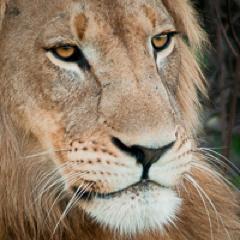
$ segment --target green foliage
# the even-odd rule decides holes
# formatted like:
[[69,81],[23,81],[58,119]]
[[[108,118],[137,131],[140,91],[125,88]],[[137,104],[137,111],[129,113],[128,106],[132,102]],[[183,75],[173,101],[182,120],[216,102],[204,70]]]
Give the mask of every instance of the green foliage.
[[238,135],[233,135],[232,140],[232,146],[231,146],[233,153],[234,154],[239,157],[238,161],[240,162],[240,136]]

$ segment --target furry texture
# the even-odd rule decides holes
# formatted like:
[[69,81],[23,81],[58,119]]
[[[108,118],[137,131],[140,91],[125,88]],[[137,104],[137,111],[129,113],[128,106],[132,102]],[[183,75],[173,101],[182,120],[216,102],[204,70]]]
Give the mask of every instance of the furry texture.
[[[10,0],[6,6],[5,1],[0,1],[0,27],[3,23],[0,38],[0,79],[1,83],[0,114],[0,240],[52,239],[87,240],[93,239],[104,240],[110,239],[125,240],[130,238],[134,240],[181,240],[185,239],[204,240],[238,240],[240,236],[240,223],[237,196],[221,175],[212,168],[208,161],[218,161],[212,154],[196,147],[197,143],[195,137],[198,130],[200,106],[196,92],[206,93],[204,79],[193,54],[196,48],[203,48],[205,36],[198,23],[197,16],[190,3],[186,0],[140,1],[114,1],[106,0],[90,2],[65,0],[49,1],[47,8],[45,1]],[[157,148],[174,140],[176,142],[172,149],[158,161],[153,163],[149,171],[149,179],[165,186],[169,190],[161,190],[155,186],[153,192],[148,189],[132,191],[107,201],[108,206],[104,204],[104,200],[82,201],[72,194],[71,189],[80,186],[83,190],[105,193],[121,190],[136,182],[141,174],[142,166],[136,163],[136,159],[126,154],[112,143],[110,135],[120,139],[128,146],[140,145],[153,148]],[[50,47],[60,41],[80,45],[92,66],[91,71],[86,72],[74,65],[68,65],[45,53],[43,49]],[[189,41],[189,46],[178,36],[171,43],[172,51],[158,53],[156,58],[161,58],[161,64],[157,64],[145,45],[147,37],[157,34],[161,31],[176,30],[186,35]],[[158,220],[157,216],[163,211],[162,206],[166,211]],[[123,224],[117,217],[121,217],[127,224]],[[123,210],[118,214],[120,204]],[[162,29],[166,21],[167,28]],[[172,200],[170,205],[166,199]]]

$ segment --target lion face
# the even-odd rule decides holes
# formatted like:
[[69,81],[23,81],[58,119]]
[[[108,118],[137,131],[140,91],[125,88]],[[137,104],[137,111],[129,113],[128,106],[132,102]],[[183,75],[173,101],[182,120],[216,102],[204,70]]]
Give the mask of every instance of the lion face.
[[[3,62],[2,71],[8,80],[5,85],[14,97],[8,100],[10,108],[20,121],[21,127],[31,132],[43,149],[47,150],[49,156],[45,161],[53,161],[60,173],[65,185],[65,191],[72,195],[71,201],[75,203],[99,223],[126,233],[134,233],[138,231],[161,229],[167,224],[173,221],[181,208],[181,199],[177,193],[177,188],[186,172],[191,170],[193,143],[190,139],[192,128],[186,125],[187,113],[179,99],[179,95],[186,93],[182,98],[191,101],[195,92],[194,83],[188,84],[189,92],[183,89],[183,68],[194,67],[195,62],[187,61],[189,53],[179,34],[174,21],[164,4],[160,1],[100,1],[62,0],[52,1],[45,7],[45,1],[23,1],[17,3],[19,13],[14,15],[12,11],[6,12],[11,29],[4,28],[1,42],[2,56],[9,56]],[[189,102],[189,111],[194,111],[193,106]],[[16,7],[10,0],[10,10]],[[194,125],[194,117],[188,123]]]

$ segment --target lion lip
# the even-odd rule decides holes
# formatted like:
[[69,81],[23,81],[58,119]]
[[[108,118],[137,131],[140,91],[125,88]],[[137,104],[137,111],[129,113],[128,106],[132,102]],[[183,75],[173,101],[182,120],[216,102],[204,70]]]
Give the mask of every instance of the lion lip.
[[160,188],[169,189],[169,187],[162,185],[154,181],[148,180],[141,180],[125,188],[118,191],[108,193],[90,192],[84,192],[83,194],[81,189],[77,189],[79,190],[75,191],[75,195],[80,199],[78,200],[85,200],[89,201],[93,199],[93,198],[102,199],[112,199],[121,195],[128,192],[135,193],[147,191],[157,187]]

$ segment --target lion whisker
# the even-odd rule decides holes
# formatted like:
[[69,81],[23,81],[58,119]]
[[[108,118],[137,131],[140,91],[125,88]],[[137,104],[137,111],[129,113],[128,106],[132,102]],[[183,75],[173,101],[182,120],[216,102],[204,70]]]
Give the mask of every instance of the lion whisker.
[[[46,223],[47,219],[49,218],[51,213],[54,208],[54,207],[59,200],[61,200],[62,196],[63,196],[64,190],[62,189],[58,194],[54,200],[52,204],[47,213],[47,215],[44,222]],[[49,196],[48,199],[52,197],[50,196]]]
[[[51,211],[56,203],[61,197],[62,194],[63,196],[63,194],[65,190],[66,189],[62,189],[58,194],[56,198],[54,199],[53,203],[48,212],[46,219],[50,216]],[[69,176],[68,175],[67,180],[70,182],[75,182],[79,180],[79,176],[80,177],[82,177],[84,174],[73,174]],[[49,194],[48,199],[52,197],[50,196],[53,194]],[[76,175],[77,175],[78,178],[76,178]]]
[[54,153],[61,152],[67,152],[71,150],[71,149],[50,149],[45,151],[39,152],[34,154],[21,157],[23,159],[27,159],[40,157],[45,156],[52,153],[53,151]]
[[[77,193],[76,191],[68,203],[65,209],[61,215],[58,222],[57,223],[53,231],[52,236],[54,235],[60,223],[64,218],[67,214],[69,209],[72,205],[74,202],[77,195]],[[78,188],[78,191],[81,187],[81,184]]]
[[68,168],[68,167],[74,165],[71,163],[67,162],[61,165],[56,168],[53,169],[53,170],[46,174],[44,172],[43,176],[35,188],[34,187],[33,193],[38,190],[39,186],[41,186],[44,181],[47,180],[47,181],[44,186],[40,187],[43,188],[44,188],[59,175],[60,176],[61,176],[60,171],[63,171]]
[[45,177],[41,177],[41,180],[33,190],[32,192],[35,193],[35,191],[37,191],[39,187],[40,186],[41,186],[44,181],[47,180],[48,180],[45,185],[46,185],[50,182],[58,175],[60,170],[64,170],[69,164],[70,163],[65,163],[61,165],[56,168],[53,169],[53,170],[46,174],[44,172],[43,176]]
[[211,239],[215,239],[213,238],[212,223],[209,211],[206,204],[205,200],[202,193],[201,192],[198,187],[198,185],[196,185],[192,178],[191,179],[189,175],[185,175],[184,178],[186,180],[193,185],[193,187],[197,190],[198,194],[202,201],[207,215],[208,216],[210,231]]
[[46,183],[41,189],[43,189],[43,191],[39,193],[39,195],[36,200],[38,200],[42,198],[43,194],[47,192],[52,188],[59,184],[60,183],[64,183],[58,187],[62,187],[66,184],[65,183],[66,180],[70,182],[75,179],[76,176],[79,177],[87,174],[89,172],[85,172],[80,174],[79,173],[75,173],[69,176],[65,179],[59,178],[61,179],[58,179],[48,186],[47,185]]
[[45,151],[41,152],[34,154],[21,157],[21,159],[27,159],[40,157],[45,156],[51,152],[49,151]]
[[[210,155],[212,156],[219,160],[220,161],[224,162],[226,165],[227,167],[228,165],[227,166],[226,161],[239,175],[240,173],[240,169],[231,161],[227,158],[221,154],[213,150],[206,148],[200,148],[198,149],[206,153],[208,152],[208,154],[213,153]],[[214,154],[219,157],[223,159],[225,161],[223,161],[219,159],[213,155],[212,154]]]
[[187,174],[186,176],[189,181],[192,182],[193,186],[198,188],[200,191],[208,201],[210,205],[213,209],[216,215],[217,219],[217,222],[219,218],[225,231],[229,239],[231,240],[230,234],[229,233],[225,226],[224,222],[221,216],[218,212],[210,197],[208,195],[198,183],[194,178],[193,180],[193,177]]
[[[60,223],[66,216],[71,210],[74,206],[75,204],[81,196],[85,193],[86,189],[92,186],[93,184],[94,183],[89,183],[91,184],[87,184],[83,189],[82,186],[84,185],[80,185],[77,190],[74,194],[71,199],[68,203],[64,211],[60,217],[60,218],[55,227],[53,231],[53,236],[56,231]],[[79,195],[79,191],[81,188],[81,195]]]
[[199,171],[203,171],[203,172],[208,174],[212,179],[220,184],[224,184],[225,186],[229,191],[229,193],[233,194],[231,190],[231,188],[235,189],[238,193],[239,192],[239,188],[238,190],[236,186],[235,186],[226,178],[222,175],[216,171],[215,171],[208,167],[210,166],[206,166],[203,164],[199,164],[198,162],[194,162],[193,167],[199,170]]

